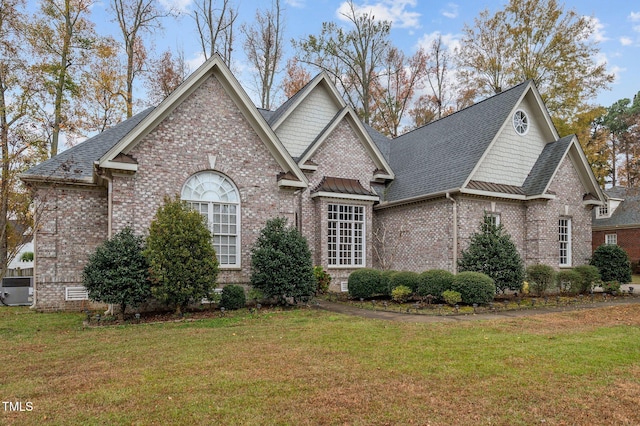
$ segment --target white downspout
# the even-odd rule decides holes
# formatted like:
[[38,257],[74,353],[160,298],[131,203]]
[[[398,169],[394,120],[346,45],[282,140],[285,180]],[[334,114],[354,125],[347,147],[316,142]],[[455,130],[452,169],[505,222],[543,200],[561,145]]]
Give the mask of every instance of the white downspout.
[[[110,240],[112,236],[112,190],[113,186],[111,177],[105,175],[101,176],[108,182],[108,230],[107,236]],[[114,310],[113,304],[109,304],[107,311],[103,314],[108,315],[112,315]]]
[[453,218],[453,254],[452,252],[453,261],[452,270],[453,274],[457,274],[458,248],[458,244],[457,240],[458,230],[457,207],[457,203],[455,199],[451,195],[448,191],[446,194],[446,198],[452,202],[453,204],[452,214]]

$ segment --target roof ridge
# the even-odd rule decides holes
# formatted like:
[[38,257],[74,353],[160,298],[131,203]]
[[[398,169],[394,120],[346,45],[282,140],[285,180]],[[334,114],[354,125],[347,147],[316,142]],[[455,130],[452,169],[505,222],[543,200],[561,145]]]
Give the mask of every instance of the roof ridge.
[[456,111],[451,114],[439,118],[435,120],[413,129],[410,131],[399,136],[394,139],[399,139],[406,135],[410,134],[416,131],[444,120],[459,114],[466,111],[471,108],[478,106],[490,100],[514,90],[533,81],[531,78],[527,80],[522,82],[505,90],[485,98],[473,104],[461,109]]

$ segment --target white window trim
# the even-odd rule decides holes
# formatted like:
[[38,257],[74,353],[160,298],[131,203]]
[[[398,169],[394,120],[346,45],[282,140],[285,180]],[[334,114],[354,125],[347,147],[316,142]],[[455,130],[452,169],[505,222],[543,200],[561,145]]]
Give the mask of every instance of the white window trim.
[[[223,174],[212,170],[206,170],[192,175],[185,181],[181,195],[181,199],[189,204],[194,203],[202,203],[208,205],[207,220],[207,224],[213,236],[212,222],[213,212],[212,204],[227,205],[236,205],[236,255],[235,253],[236,262],[232,264],[225,264],[220,262],[219,253],[216,253],[219,262],[218,267],[225,270],[237,270],[241,269],[242,246],[241,241],[242,230],[241,225],[241,210],[240,193],[236,185],[230,178]],[[187,184],[194,176],[208,173],[218,175],[230,183],[233,187],[236,193],[238,201],[217,201],[199,200],[184,198],[182,195]]]
[[605,205],[601,206],[598,207],[596,211],[596,218],[599,219],[604,218],[608,218],[611,216],[609,203],[608,201]]
[[[567,217],[560,217],[558,223],[558,241],[559,267],[572,267],[572,223],[571,218]],[[566,221],[566,242],[560,238],[565,234],[561,233],[561,221]],[[562,252],[563,248],[563,244],[566,244],[565,251],[566,249],[566,254],[565,259],[563,259]]]
[[[515,131],[517,135],[523,136],[527,135],[528,132],[531,126],[531,124],[529,116],[524,110],[520,109],[517,109],[512,118],[512,124]],[[516,117],[520,112],[526,121],[526,129],[521,133],[518,129],[518,128],[516,124]]]
[[[365,268],[367,263],[366,240],[366,224],[367,220],[366,213],[366,206],[357,204],[328,203],[326,208],[327,216],[327,231],[325,243],[327,244],[327,256],[328,268],[335,269],[342,269]],[[362,209],[362,219],[361,237],[362,241],[361,246],[361,251],[362,255],[360,264],[352,263],[356,260],[355,253],[355,243],[351,243],[353,244],[349,259],[351,263],[347,264],[340,264],[340,257],[339,240],[335,258],[331,256],[331,251],[328,246],[329,244],[329,233],[330,227],[329,212],[330,206],[337,206],[350,207]],[[341,221],[337,219],[336,223],[341,223]],[[331,263],[332,260],[338,263]],[[352,221],[350,222],[354,223],[357,221]]]
[[605,234],[605,244],[610,245],[617,245],[617,234]]

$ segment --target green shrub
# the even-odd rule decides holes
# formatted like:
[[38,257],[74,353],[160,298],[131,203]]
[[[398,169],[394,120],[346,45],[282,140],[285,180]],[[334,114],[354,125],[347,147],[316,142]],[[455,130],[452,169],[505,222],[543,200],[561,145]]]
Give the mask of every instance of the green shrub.
[[451,285],[451,290],[459,292],[461,294],[462,302],[469,304],[477,303],[480,304],[485,304],[490,302],[494,299],[496,292],[496,287],[492,279],[485,274],[477,272],[465,271],[455,275]]
[[583,279],[581,274],[572,269],[562,270],[556,274],[556,279],[557,287],[561,293],[569,295],[575,295],[579,293],[582,287]]
[[246,297],[245,293],[244,288],[238,285],[226,285],[222,290],[220,302],[220,306],[226,309],[230,310],[234,310],[243,308],[246,304]]
[[151,295],[150,283],[148,279],[148,263],[143,254],[144,241],[142,237],[134,235],[130,227],[126,227],[110,239],[101,244],[90,257],[83,271],[83,284],[87,290],[90,299],[94,301],[119,305],[120,309],[120,314],[123,318],[127,306],[137,306],[145,302]]
[[430,295],[438,299],[440,299],[443,292],[450,289],[455,275],[448,271],[439,269],[425,271],[420,275],[418,289],[416,293],[419,296],[425,297]]
[[322,266],[316,266],[313,268],[313,272],[316,282],[317,286],[316,293],[321,294],[327,293],[329,289],[332,277],[326,272]]
[[181,313],[189,303],[198,302],[207,297],[215,287],[218,270],[218,264],[215,251],[211,243],[211,234],[201,214],[188,207],[187,203],[177,197],[173,199],[165,197],[164,204],[160,206],[150,226],[146,249],[144,253],[148,260],[153,294],[157,299],[175,308],[177,314]]
[[590,264],[597,267],[603,281],[617,281],[621,283],[627,283],[631,282],[631,267],[629,258],[626,252],[620,246],[608,244],[603,244],[594,251]]
[[419,273],[408,271],[400,271],[390,276],[390,280],[391,286],[394,289],[400,286],[405,286],[411,289],[414,294],[417,290],[419,285],[420,277]]
[[267,298],[276,298],[278,303],[287,304],[287,298],[293,298],[294,302],[307,301],[316,293],[317,283],[314,275],[310,251],[306,240],[296,228],[286,226],[286,219],[279,217],[267,221],[251,251],[251,285],[262,291]]
[[461,302],[462,301],[462,297],[460,293],[456,291],[450,290],[445,290],[441,295],[442,299],[449,305],[452,306],[457,304]]
[[619,292],[621,287],[620,283],[616,281],[604,281],[606,282],[602,282],[601,286],[604,292],[607,293],[611,293],[611,294]]
[[391,296],[392,290],[393,290],[392,277],[399,271],[391,270],[384,270],[380,272],[381,276],[379,287],[378,291],[379,291],[381,295],[387,296]]
[[593,288],[601,282],[600,274],[598,270],[595,266],[591,265],[581,265],[574,268],[574,271],[581,275],[581,280],[579,292],[582,293],[586,293],[590,292]]
[[529,283],[530,291],[539,296],[546,294],[548,290],[552,287],[555,281],[556,272],[551,266],[542,264],[536,264],[528,267],[526,271],[527,279]]
[[404,303],[408,301],[413,292],[410,287],[403,285],[395,287],[392,291],[392,300],[398,303]]
[[481,272],[492,278],[498,290],[502,292],[508,289],[520,292],[524,276],[524,264],[509,234],[504,231],[502,224],[496,225],[492,217],[485,214],[480,230],[472,235],[469,247],[463,251],[458,263],[458,271],[466,271]]
[[348,291],[351,298],[368,298],[382,294],[382,276],[379,270],[367,268],[363,268],[355,271],[350,274],[348,280]]

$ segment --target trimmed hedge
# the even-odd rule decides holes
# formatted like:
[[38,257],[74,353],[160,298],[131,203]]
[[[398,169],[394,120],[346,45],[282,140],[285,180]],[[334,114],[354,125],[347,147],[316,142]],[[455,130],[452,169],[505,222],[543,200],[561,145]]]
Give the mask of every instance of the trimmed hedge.
[[363,268],[355,271],[350,274],[348,280],[348,292],[351,298],[369,298],[381,294],[390,294],[383,284],[385,283],[382,277],[381,271],[375,269]]
[[246,304],[246,297],[245,293],[244,288],[238,285],[226,285],[222,290],[220,302],[220,306],[226,309],[230,310],[234,310],[243,308]]
[[392,277],[398,272],[394,270],[382,270],[381,273],[381,277],[380,288],[381,294],[387,296],[391,296],[393,288],[392,281]]
[[416,292],[418,296],[426,297],[426,296],[430,295],[440,300],[443,292],[450,289],[455,275],[448,271],[439,269],[435,269],[426,271],[420,274],[418,288]]
[[582,265],[574,268],[574,271],[581,275],[580,293],[587,293],[591,291],[593,287],[599,284],[601,280],[600,274],[596,266],[590,265]]
[[559,290],[562,294],[571,295],[575,295],[579,293],[582,287],[583,279],[581,274],[572,269],[564,270],[557,273],[556,278],[557,286]]
[[554,269],[551,266],[543,264],[538,264],[527,267],[526,274],[530,286],[530,290],[538,296],[542,296],[551,288],[555,281],[556,273]]
[[408,301],[411,296],[412,292],[412,291],[409,287],[404,285],[402,285],[395,287],[392,291],[392,300],[398,303],[404,303]]
[[392,289],[402,286],[408,287],[412,293],[416,293],[420,282],[420,276],[418,273],[409,271],[400,271],[395,273],[390,276],[390,283]]
[[468,304],[472,304],[476,303],[481,304],[485,304],[490,302],[494,299],[496,292],[496,287],[493,279],[485,274],[477,272],[466,271],[456,274],[451,284],[451,290],[459,292],[462,298],[462,302]]

